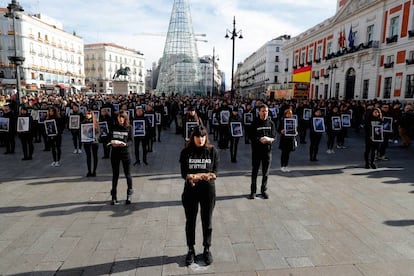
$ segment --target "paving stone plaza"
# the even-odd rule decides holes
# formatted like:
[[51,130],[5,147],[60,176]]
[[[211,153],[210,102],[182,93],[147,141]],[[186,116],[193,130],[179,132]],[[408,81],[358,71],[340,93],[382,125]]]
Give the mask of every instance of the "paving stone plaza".
[[[172,129],[162,132],[161,142],[154,143],[154,151],[148,155],[149,166],[142,165],[132,167],[135,193],[131,205],[125,206],[126,183],[121,171],[119,185],[120,205],[110,206],[111,169],[109,159],[99,159],[97,177],[87,177],[85,154],[74,154],[70,134],[66,129],[63,139],[61,167],[51,167],[52,157],[50,152],[43,152],[42,144],[36,144],[34,160],[21,162],[22,155],[19,141],[14,155],[1,155],[0,163],[0,275],[209,275],[414,275],[414,183],[413,172],[414,148],[403,149],[392,143],[387,151],[388,161],[378,161],[376,170],[364,168],[363,153],[364,147],[362,134],[350,131],[346,141],[347,149],[335,149],[335,154],[326,154],[326,137],[322,140],[317,162],[310,162],[308,156],[308,144],[300,146],[291,156],[289,173],[280,172],[280,153],[276,144],[273,149],[273,158],[269,180],[269,199],[247,200],[250,190],[251,148],[240,140],[237,163],[231,163],[229,150],[220,150],[221,160],[216,184],[217,202],[213,217],[213,264],[206,266],[201,260],[202,247],[201,222],[197,224],[196,264],[185,267],[186,246],[184,228],[185,220],[181,197],[183,187],[178,160],[184,139]],[[104,154],[100,147],[99,158]]]

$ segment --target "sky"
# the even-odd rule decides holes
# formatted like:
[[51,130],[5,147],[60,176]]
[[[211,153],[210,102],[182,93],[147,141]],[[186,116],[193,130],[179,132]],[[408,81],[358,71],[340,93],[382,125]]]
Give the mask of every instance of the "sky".
[[[226,30],[233,31],[233,16],[236,20],[236,31],[241,31],[243,38],[235,40],[235,67],[267,42],[277,37],[285,34],[295,36],[335,15],[337,1],[333,0],[189,0],[194,33],[207,35],[199,38],[206,41],[197,41],[198,56],[212,55],[215,47],[216,60],[220,70],[225,71],[227,86],[231,77],[232,55],[232,39],[225,39]],[[49,0],[17,0],[28,14],[41,13],[58,20],[62,22],[64,30],[71,33],[75,31],[77,35],[83,38],[85,44],[94,43],[114,43],[118,45],[139,51],[144,54],[146,61],[145,69],[150,69],[153,62],[157,62],[162,56],[171,13],[174,0],[67,0],[63,1]],[[0,6],[5,7],[12,1],[0,0]]]

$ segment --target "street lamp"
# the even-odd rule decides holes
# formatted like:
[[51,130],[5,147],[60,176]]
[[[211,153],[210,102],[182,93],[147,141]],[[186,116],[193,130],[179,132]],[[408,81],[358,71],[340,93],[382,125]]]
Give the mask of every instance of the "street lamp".
[[[242,30],[236,31],[236,23],[235,18],[234,16],[233,23],[233,30],[231,31],[227,29],[226,32],[225,38],[231,38],[229,39],[233,40],[232,45],[232,66],[231,85],[231,97],[234,98],[234,80],[233,82],[234,74],[234,64],[235,46],[235,39],[237,38],[241,39],[243,38],[242,34]],[[228,35],[230,34],[231,36]]]
[[18,107],[20,103],[21,82],[20,77],[20,65],[22,65],[25,59],[24,57],[20,56],[17,55],[17,38],[16,31],[15,20],[20,18],[19,17],[17,13],[16,15],[16,12],[23,12],[24,10],[20,4],[16,0],[12,0],[12,2],[8,4],[7,8],[8,10],[6,14],[4,16],[8,18],[12,18],[13,24],[13,33],[14,45],[15,49],[14,50],[14,56],[10,56],[8,57],[11,62],[15,65],[16,73],[16,99]]
[[[215,49],[213,46],[212,66],[212,83],[211,94],[210,96],[212,97],[214,92],[215,84],[215,72],[214,74],[215,66],[215,60],[216,58],[215,53]],[[218,60],[219,60],[218,56],[217,59]]]

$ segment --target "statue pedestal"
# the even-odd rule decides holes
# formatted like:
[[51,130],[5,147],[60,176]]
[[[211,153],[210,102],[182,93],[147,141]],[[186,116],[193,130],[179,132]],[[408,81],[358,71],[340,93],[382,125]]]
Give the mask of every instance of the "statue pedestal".
[[129,81],[125,80],[114,80],[112,81],[113,85],[113,93],[119,95],[128,95],[128,87]]

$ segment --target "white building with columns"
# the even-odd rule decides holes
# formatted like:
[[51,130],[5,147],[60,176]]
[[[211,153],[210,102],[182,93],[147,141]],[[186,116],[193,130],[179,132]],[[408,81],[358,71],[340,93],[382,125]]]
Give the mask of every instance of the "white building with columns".
[[325,99],[334,97],[340,99],[370,99],[375,98],[404,101],[414,99],[414,1],[410,0],[338,0],[336,15],[291,39],[283,48],[286,57],[284,63],[285,69],[284,81],[292,84],[292,95],[300,97],[305,95],[309,98]]
[[85,54],[85,63],[86,85],[90,91],[102,93],[113,93],[113,87],[114,75],[119,69],[128,67],[130,69],[128,76],[121,76],[119,77],[128,81],[128,93],[145,94],[145,59],[142,53],[138,51],[124,47],[111,43],[96,43],[94,44],[86,44],[84,48]]
[[[33,92],[41,90],[48,92],[75,91],[81,88],[84,84],[84,70],[83,39],[75,34],[64,31],[62,23],[54,19],[41,14],[34,14],[30,15],[21,12],[17,13],[19,18],[15,20],[15,26],[13,26],[13,20],[4,16],[7,11],[7,8],[0,8],[0,93],[8,93],[16,89],[16,71],[14,65],[9,60],[8,56],[19,56],[24,57],[24,61],[20,68],[22,95],[29,92]],[[16,46],[13,40],[16,39]]]

